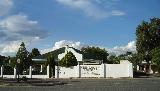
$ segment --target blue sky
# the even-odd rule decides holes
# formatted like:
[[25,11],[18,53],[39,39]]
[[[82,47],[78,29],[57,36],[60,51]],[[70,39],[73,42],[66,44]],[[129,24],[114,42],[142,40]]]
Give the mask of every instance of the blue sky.
[[[135,51],[135,31],[138,24],[139,24],[144,20],[148,21],[151,17],[160,17],[159,7],[160,1],[158,0],[0,0],[0,31],[1,35],[0,40],[1,44],[0,45],[0,55],[9,55],[15,53],[21,42],[24,41],[30,51],[34,47],[38,48],[41,50],[49,51],[64,45],[65,44],[71,43],[71,45],[76,45],[76,47],[86,45],[93,45],[103,47],[109,50],[117,49],[118,51],[125,50],[126,47],[131,50],[134,48]],[[57,43],[57,45],[54,44]],[[78,45],[75,44],[78,43]]]

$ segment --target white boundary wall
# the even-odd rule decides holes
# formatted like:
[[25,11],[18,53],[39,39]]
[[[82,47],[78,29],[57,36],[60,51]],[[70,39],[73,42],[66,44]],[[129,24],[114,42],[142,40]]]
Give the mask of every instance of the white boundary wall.
[[[49,66],[47,66],[47,74],[45,75],[32,75],[32,67],[30,65],[29,75],[18,75],[21,77],[26,76],[28,78],[49,78]],[[14,67],[14,74],[12,75],[3,75],[3,66],[1,66],[1,72],[0,77],[7,78],[18,78],[17,74],[16,73],[16,69]]]
[[55,78],[78,78],[83,77],[81,78],[88,77],[104,78],[113,78],[128,77],[133,77],[133,72],[132,63],[128,63],[130,64],[109,64],[93,65],[79,65],[68,68],[57,66],[55,68]]

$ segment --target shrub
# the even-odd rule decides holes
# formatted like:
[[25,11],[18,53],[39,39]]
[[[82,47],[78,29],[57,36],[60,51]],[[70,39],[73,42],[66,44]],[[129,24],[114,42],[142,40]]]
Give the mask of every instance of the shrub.
[[59,66],[65,67],[76,66],[77,66],[78,63],[76,58],[72,52],[69,52],[65,55],[66,56],[62,58],[59,62]]

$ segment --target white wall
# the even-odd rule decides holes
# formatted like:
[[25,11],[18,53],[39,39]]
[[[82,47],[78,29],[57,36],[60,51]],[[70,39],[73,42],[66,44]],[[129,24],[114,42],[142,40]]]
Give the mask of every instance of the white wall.
[[115,78],[122,77],[132,77],[130,73],[132,72],[132,73],[134,72],[130,69],[130,65],[128,64],[105,64],[106,72],[105,71],[106,77],[111,77]]
[[94,77],[101,78],[99,77],[109,78],[113,78],[128,77],[133,77],[133,71],[132,64],[130,63],[128,64],[109,64],[93,65],[81,65],[75,66],[71,68],[59,67],[56,66],[55,74],[55,78],[63,78],[78,77]]
[[101,69],[101,66],[99,65],[82,65],[80,66],[81,68],[81,77],[100,77],[101,71],[100,73]]
[[[78,66],[73,66],[68,68],[62,67],[57,67],[55,68],[56,72],[55,70],[56,74],[55,72],[56,76],[54,77],[59,78],[66,78],[75,77],[79,77],[79,71],[77,70],[79,70]],[[58,73],[57,75],[57,71],[58,69]]]

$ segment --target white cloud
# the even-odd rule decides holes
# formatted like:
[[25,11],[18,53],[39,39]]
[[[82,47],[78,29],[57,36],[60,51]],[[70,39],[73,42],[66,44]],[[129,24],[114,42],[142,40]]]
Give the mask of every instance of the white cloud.
[[[105,10],[104,9],[102,10],[103,9],[99,7],[101,6],[96,5],[102,3],[106,2],[108,1],[102,0],[95,0],[95,3],[94,0],[56,0],[57,2],[66,6],[79,10],[83,11],[87,16],[92,17],[97,19],[102,18],[108,17],[109,16],[113,16],[111,15],[116,16],[120,16],[125,15],[125,13],[121,11],[115,10],[117,11],[113,11],[108,8]],[[112,4],[111,2],[116,2],[111,0],[109,1],[108,2],[109,3],[106,3],[109,7],[111,3]]]
[[92,2],[90,1],[92,0],[57,0],[57,2],[70,7],[73,8],[80,10],[82,10],[87,16],[95,18],[103,18],[108,16],[107,13],[102,10],[98,7]]
[[125,15],[125,13],[121,11],[115,10],[114,10],[111,12],[113,16],[121,16]]
[[23,39],[30,37],[33,37],[37,39],[38,37],[38,39],[46,37],[48,35],[46,31],[44,34],[44,32],[40,27],[37,21],[35,21],[29,20],[27,16],[26,15],[18,14],[19,15],[15,15],[9,16],[4,19],[0,21],[0,26],[1,30],[0,31],[4,33],[2,34],[6,36],[5,38],[5,41],[15,41]]
[[0,0],[0,16],[7,14],[10,10],[13,5],[13,4],[12,0]]
[[130,52],[136,53],[134,52],[136,52],[136,48],[135,41],[133,41],[129,42],[126,46],[116,46],[112,48],[106,48],[110,54],[121,55],[119,54],[124,54],[129,51]]
[[47,32],[43,31],[40,27],[37,21],[35,21],[29,20],[27,16],[25,15],[17,14],[19,15],[12,15],[7,17],[0,21],[0,32],[1,37],[0,42],[4,44],[0,44],[0,55],[6,55],[6,56],[10,55],[14,55],[16,52],[18,47],[21,42],[25,42],[27,46],[28,45],[30,44],[32,45],[33,43],[38,41],[42,39],[43,38],[47,37]]
[[39,22],[35,21],[32,21],[28,20],[26,15],[22,15],[18,14],[20,15],[13,15],[8,17],[1,21],[0,25],[5,29],[10,32],[14,32],[27,31],[31,31],[32,29],[37,27],[37,23]]
[[13,54],[18,51],[18,50],[20,43],[21,42],[15,41],[5,44],[1,44],[0,48],[0,52],[2,55],[6,55],[10,54],[14,53]]
[[24,38],[23,38],[20,40],[13,41],[3,42],[3,44],[0,44],[0,55],[7,56],[15,56],[19,48],[21,43],[24,42],[26,46],[26,48],[31,47],[32,49],[32,45],[33,45],[37,42],[41,40],[37,39],[37,37],[26,37]]
[[42,54],[55,50],[66,46],[67,44],[69,47],[73,47],[80,50],[83,46],[80,42],[76,42],[67,40],[61,40],[57,42],[56,41],[53,47],[51,48],[43,49],[41,52]]
[[[109,54],[120,55],[121,54],[125,54],[127,52],[131,52],[135,53],[136,51],[135,41],[132,41],[127,44],[128,45],[122,46],[116,46],[112,48],[102,47],[105,48],[108,52]],[[55,50],[63,47],[67,45],[70,45],[68,46],[73,47],[80,50],[81,48],[86,46],[86,45],[79,43],[81,42],[77,42],[66,40],[60,40],[62,41],[55,42],[54,46],[51,48],[49,48],[41,50],[41,52],[42,54]]]
[[30,45],[31,46],[36,42],[48,36],[48,32],[43,30],[40,26],[38,22],[39,21],[31,20],[29,19],[27,15],[23,14],[10,15],[10,10],[13,6],[13,0],[0,0],[0,16],[4,16],[2,17],[0,17],[1,18],[0,21],[0,55],[11,56],[15,56],[15,54],[17,51],[21,42],[25,42],[26,45]]

